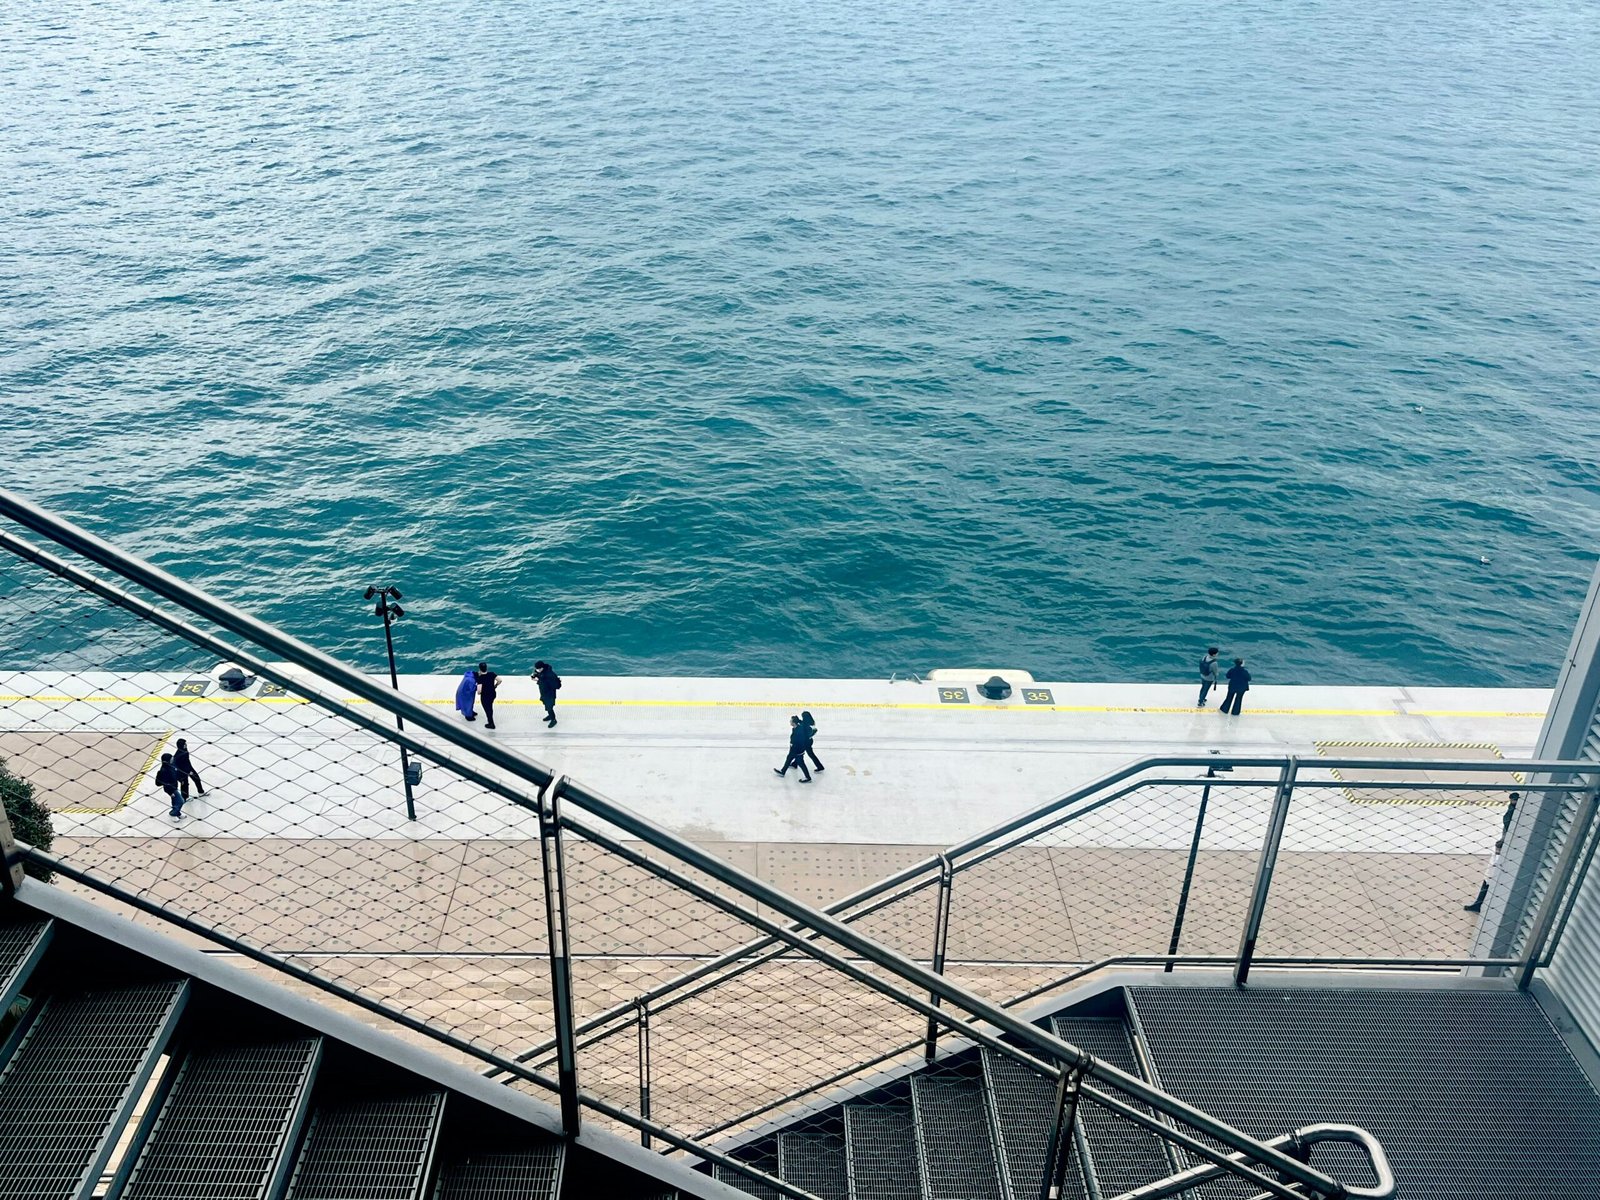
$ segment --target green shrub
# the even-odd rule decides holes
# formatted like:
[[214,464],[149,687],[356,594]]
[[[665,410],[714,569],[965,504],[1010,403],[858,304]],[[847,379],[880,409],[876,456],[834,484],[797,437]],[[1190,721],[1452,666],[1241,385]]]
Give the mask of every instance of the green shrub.
[[[11,772],[7,767],[4,759],[0,759],[0,796],[15,839],[40,850],[48,851],[53,843],[54,831],[49,810],[36,799],[32,784]],[[30,862],[24,865],[27,875],[43,881],[49,881],[51,872]]]

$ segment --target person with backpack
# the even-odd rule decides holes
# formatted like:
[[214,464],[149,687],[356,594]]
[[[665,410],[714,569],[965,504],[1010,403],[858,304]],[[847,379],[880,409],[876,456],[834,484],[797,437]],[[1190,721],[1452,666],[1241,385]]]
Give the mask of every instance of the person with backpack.
[[181,818],[183,798],[180,793],[178,775],[173,763],[173,753],[167,752],[161,754],[160,765],[156,775],[156,783],[168,796],[170,803],[170,817]]
[[1200,660],[1198,666],[1200,685],[1197,707],[1205,707],[1209,691],[1219,683],[1219,677],[1217,656],[1220,648],[1210,645]]
[[541,660],[536,662],[532,678],[536,682],[541,700],[546,712],[546,727],[555,727],[557,723],[555,712],[556,694],[563,684],[560,677],[549,664]]
[[823,772],[825,768],[813,750],[814,740],[817,730],[815,719],[809,711],[803,711],[800,715],[801,724],[808,730],[804,751],[810,758],[815,770],[819,773]]

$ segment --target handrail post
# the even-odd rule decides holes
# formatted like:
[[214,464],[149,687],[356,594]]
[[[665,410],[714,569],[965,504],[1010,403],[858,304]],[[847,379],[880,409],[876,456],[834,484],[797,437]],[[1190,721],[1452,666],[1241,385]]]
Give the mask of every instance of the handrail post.
[[1258,864],[1258,868],[1242,933],[1234,975],[1235,986],[1242,987],[1246,983],[1254,955],[1286,822],[1298,767],[1298,756],[1291,755],[1286,760],[1279,779]]
[[1582,796],[1569,833],[1538,914],[1529,933],[1523,962],[1518,969],[1517,990],[1528,990],[1543,954],[1545,944],[1562,906],[1562,902],[1578,863],[1600,800],[1600,790],[1592,790]]
[[[637,1031],[640,1116],[648,1123],[651,1116],[651,1049],[649,1021],[650,1017],[648,1003],[642,999],[637,1006]],[[646,1149],[650,1148],[652,1141],[648,1126],[641,1128],[641,1145]]]
[[560,810],[560,794],[567,781],[565,775],[558,775],[541,791],[538,801],[541,859],[546,911],[553,1014],[557,1049],[560,1101],[563,1132],[570,1137],[579,1134],[580,1109],[571,985],[571,963],[568,933],[568,916]]
[[[935,974],[943,975],[945,967],[953,877],[953,866],[947,854],[939,854],[940,876],[937,897],[932,969]],[[931,1064],[936,1056],[939,1024],[935,1017],[930,1015],[927,1022],[925,1038],[925,1060]],[[940,996],[931,993],[930,1000],[937,1007],[940,1003]]]
[[[1207,767],[1204,785],[1199,804],[1167,953],[1171,956],[1177,956],[1207,811],[1213,783],[1216,778],[1217,767],[1213,765]],[[1163,969],[1166,974],[1174,969],[1175,957],[1169,957]],[[1230,766],[1222,770],[1232,770]]]
[[1054,1104],[1054,1117],[1051,1135],[1046,1148],[1046,1160],[1041,1179],[1039,1200],[1058,1200],[1066,1194],[1065,1183],[1072,1156],[1071,1148],[1075,1141],[1078,1106],[1081,1094],[1081,1084],[1089,1067],[1085,1060],[1062,1072],[1057,1082]]

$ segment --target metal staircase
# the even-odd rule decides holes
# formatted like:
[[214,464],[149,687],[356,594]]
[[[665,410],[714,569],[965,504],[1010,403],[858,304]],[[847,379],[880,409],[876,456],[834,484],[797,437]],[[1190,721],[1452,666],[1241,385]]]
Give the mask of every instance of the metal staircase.
[[[11,1200],[520,1200],[606,1195],[628,1200],[728,1196],[716,1182],[601,1131],[563,1138],[554,1109],[228,967],[102,914],[94,922],[115,922],[123,935],[114,939],[13,898],[0,901],[0,1197]],[[50,889],[33,889],[53,907],[76,903]]]

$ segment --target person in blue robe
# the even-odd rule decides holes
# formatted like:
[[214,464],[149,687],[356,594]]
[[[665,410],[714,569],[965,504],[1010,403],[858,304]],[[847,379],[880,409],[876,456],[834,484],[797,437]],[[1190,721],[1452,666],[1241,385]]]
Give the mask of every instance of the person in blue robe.
[[476,670],[469,668],[464,673],[456,691],[455,704],[456,709],[461,712],[467,721],[476,721],[475,702],[478,684]]

